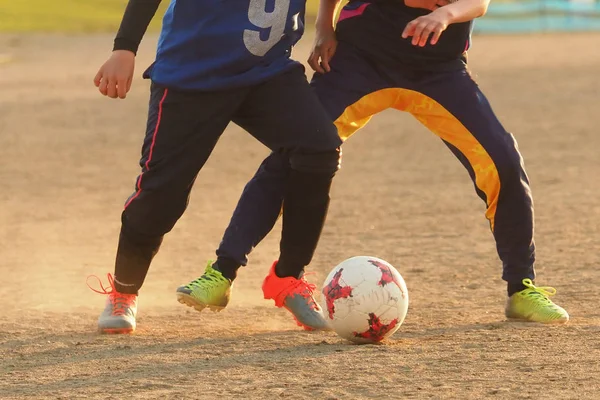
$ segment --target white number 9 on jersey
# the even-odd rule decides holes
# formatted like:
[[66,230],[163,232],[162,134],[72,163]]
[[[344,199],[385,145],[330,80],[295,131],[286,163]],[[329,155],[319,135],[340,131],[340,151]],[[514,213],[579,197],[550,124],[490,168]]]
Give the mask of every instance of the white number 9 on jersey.
[[260,39],[260,30],[244,30],[243,36],[244,44],[251,53],[257,56],[263,56],[274,46],[280,41],[285,29],[290,6],[290,0],[275,0],[275,6],[273,12],[266,12],[266,0],[249,0],[249,7],[248,16],[250,22],[259,28],[264,29],[270,28],[269,35],[266,40]]

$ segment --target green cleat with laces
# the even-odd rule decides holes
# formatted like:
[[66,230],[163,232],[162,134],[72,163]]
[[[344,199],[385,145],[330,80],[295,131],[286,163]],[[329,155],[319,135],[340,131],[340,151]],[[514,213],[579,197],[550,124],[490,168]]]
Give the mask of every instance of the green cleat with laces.
[[212,262],[209,261],[205,271],[202,276],[186,285],[180,286],[177,290],[177,299],[180,303],[185,304],[196,309],[197,311],[201,311],[207,307],[213,311],[220,311],[227,306],[231,294],[232,282],[223,276],[220,271],[212,268]]
[[561,307],[553,303],[549,298],[556,293],[556,289],[552,287],[536,287],[530,279],[524,279],[522,282],[526,289],[516,293],[509,297],[505,311],[506,318],[533,322],[562,324],[568,322],[569,316],[567,312]]

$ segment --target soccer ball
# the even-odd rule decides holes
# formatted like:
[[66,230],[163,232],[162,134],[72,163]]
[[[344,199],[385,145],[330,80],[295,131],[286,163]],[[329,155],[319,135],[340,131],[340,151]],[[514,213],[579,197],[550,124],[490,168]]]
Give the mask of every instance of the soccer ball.
[[407,288],[404,280],[398,271],[391,265],[385,261],[375,257],[363,256],[358,256],[345,260],[332,270],[325,280],[322,289],[322,306],[326,318],[336,333],[347,340],[357,343],[374,343],[379,342],[390,336],[398,330],[406,317],[409,302]]

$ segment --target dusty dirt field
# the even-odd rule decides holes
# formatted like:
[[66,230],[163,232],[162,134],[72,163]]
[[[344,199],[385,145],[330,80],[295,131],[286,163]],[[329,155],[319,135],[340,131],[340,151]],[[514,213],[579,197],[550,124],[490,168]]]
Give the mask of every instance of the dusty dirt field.
[[[600,281],[599,93],[600,35],[551,35],[520,37],[476,37],[470,65],[499,116],[520,141],[536,199],[538,259],[538,283],[558,287],[557,302],[569,310],[573,321],[561,328],[506,322],[503,313],[505,290],[492,238],[483,215],[483,204],[475,195],[466,173],[444,146],[409,116],[391,111],[383,113],[344,147],[344,165],[335,183],[330,218],[312,268],[320,282],[334,265],[352,255],[373,254],[394,263],[406,279],[412,300],[404,326],[383,346],[349,345],[331,333],[306,333],[296,328],[286,313],[261,298],[260,283],[276,253],[279,233],[275,232],[254,252],[250,266],[240,272],[231,306],[221,314],[197,313],[175,302],[175,287],[198,276],[213,253],[243,186],[267,151],[235,126],[229,128],[197,182],[187,214],[167,238],[140,295],[139,330],[132,336],[101,336],[96,333],[96,319],[106,299],[85,287],[86,275],[111,273],[122,204],[133,189],[146,114],[148,83],[138,79],[127,101],[111,101],[98,95],[90,80],[110,50],[112,37],[9,36],[0,36],[0,146],[2,157],[0,172],[0,298],[4,301],[0,318],[0,398],[248,398],[349,399],[402,398],[522,398],[597,399],[600,388],[600,314],[597,307],[597,286]],[[136,77],[152,58],[155,38],[149,38],[140,53]],[[294,55],[304,60],[312,38],[305,39]]]

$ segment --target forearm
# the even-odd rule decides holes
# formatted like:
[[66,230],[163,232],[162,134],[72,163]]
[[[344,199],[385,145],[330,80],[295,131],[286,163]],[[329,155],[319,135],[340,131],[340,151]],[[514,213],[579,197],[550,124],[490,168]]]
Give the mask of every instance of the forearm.
[[144,35],[162,0],[129,0],[118,32],[115,38],[113,50],[127,50],[136,53]]
[[330,30],[334,30],[334,20],[336,11],[340,4],[342,0],[320,0],[319,6],[319,10],[317,15],[316,24],[316,29],[319,31]]
[[490,0],[455,0],[454,2],[437,10],[443,11],[449,14],[450,23],[460,23],[470,21],[486,14]]

